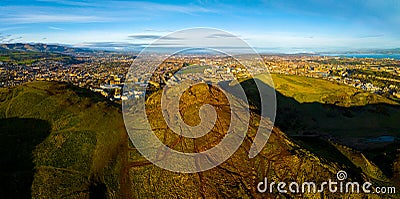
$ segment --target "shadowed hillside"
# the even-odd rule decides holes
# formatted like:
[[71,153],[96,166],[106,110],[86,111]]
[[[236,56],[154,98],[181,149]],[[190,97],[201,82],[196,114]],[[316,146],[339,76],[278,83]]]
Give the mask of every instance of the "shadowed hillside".
[[17,87],[0,89],[0,113],[1,171],[0,175],[2,184],[0,193],[3,198],[88,198],[117,197],[120,193],[121,185],[122,155],[121,151],[126,143],[126,135],[120,111],[117,105],[111,103],[100,95],[65,83],[47,82],[32,82]]
[[44,120],[27,118],[8,118],[6,119],[0,119],[0,150],[2,154],[0,158],[0,195],[4,198],[31,198],[31,184],[32,184],[35,171],[32,155],[32,151],[34,150],[35,146],[39,144],[49,135],[51,128],[50,124]]

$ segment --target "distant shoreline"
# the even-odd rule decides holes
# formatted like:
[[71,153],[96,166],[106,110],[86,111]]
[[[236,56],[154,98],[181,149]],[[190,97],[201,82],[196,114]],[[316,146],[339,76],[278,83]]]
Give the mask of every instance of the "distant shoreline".
[[323,54],[318,54],[321,56],[341,57],[350,58],[369,58],[382,59],[386,58],[400,60],[400,54],[364,54],[360,54],[352,53],[348,54],[344,53],[343,54],[331,53],[325,53]]

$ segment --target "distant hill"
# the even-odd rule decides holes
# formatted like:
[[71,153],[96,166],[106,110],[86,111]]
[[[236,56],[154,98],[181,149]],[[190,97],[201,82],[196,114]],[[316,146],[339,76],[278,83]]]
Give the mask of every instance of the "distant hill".
[[127,140],[121,113],[118,107],[96,93],[63,83],[49,82],[31,82],[12,88],[0,88],[0,198],[114,198],[119,196],[121,187],[120,182],[122,178],[121,173],[123,160],[121,151]]
[[94,51],[88,49],[74,48],[69,47],[61,45],[39,44],[41,43],[34,44],[14,43],[12,44],[0,44],[0,64],[4,62],[7,63],[17,64],[28,65],[41,61],[49,60],[58,61],[71,64],[77,63],[81,63],[82,61],[77,60],[75,56],[78,55],[85,55],[94,53]]
[[70,47],[63,45],[48,44],[38,43],[33,43],[29,44],[25,43],[13,43],[11,44],[0,44],[0,52],[3,51],[9,51],[30,52],[48,52],[55,53],[68,54],[89,53],[94,52],[93,50],[82,48],[76,48]]
[[342,55],[349,54],[384,54],[388,55],[393,54],[400,54],[400,48],[393,48],[389,49],[371,49],[347,50],[349,51],[342,50],[334,51],[318,52],[318,54],[344,54]]

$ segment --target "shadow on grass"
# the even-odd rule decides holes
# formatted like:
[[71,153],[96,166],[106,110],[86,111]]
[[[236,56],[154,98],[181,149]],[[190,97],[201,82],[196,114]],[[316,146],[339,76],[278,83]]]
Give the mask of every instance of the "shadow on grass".
[[14,118],[9,118],[7,119],[0,119],[0,150],[1,154],[0,159],[0,194],[1,198],[31,198],[31,186],[33,181],[34,167],[32,153],[36,146],[42,142],[49,134],[51,127],[47,121],[36,119]]
[[106,199],[107,197],[107,187],[104,183],[99,180],[95,180],[92,176],[91,183],[89,186],[89,194],[90,192],[89,198],[92,199]]
[[[64,94],[66,90],[69,90],[76,94],[76,95],[82,99],[86,99],[88,101],[84,102],[88,105],[100,102],[104,102],[111,106],[119,108],[122,106],[118,104],[109,100],[105,97],[99,93],[95,92],[93,92],[87,88],[83,88],[76,86],[71,83],[64,82],[50,81],[36,81],[23,85],[34,89],[45,91],[50,96],[58,94]],[[45,87],[48,86],[48,88]]]

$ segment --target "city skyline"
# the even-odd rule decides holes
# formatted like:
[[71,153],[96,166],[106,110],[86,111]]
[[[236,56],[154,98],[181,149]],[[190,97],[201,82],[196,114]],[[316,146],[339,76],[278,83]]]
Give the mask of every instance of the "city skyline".
[[196,1],[192,2],[176,1],[166,3],[161,1],[94,1],[55,0],[15,1],[6,0],[0,3],[0,43],[50,43],[65,44],[79,47],[108,48],[118,49],[143,47],[162,36],[169,34],[177,30],[195,27],[209,27],[216,28],[230,32],[249,43],[252,47],[280,52],[297,52],[334,51],[371,48],[376,49],[395,48],[400,45],[400,28],[400,3],[394,0],[381,2],[377,0],[360,1],[356,0],[341,2],[327,0],[321,1],[306,0],[301,2],[293,1],[286,1],[282,2],[266,0],[262,1]]

